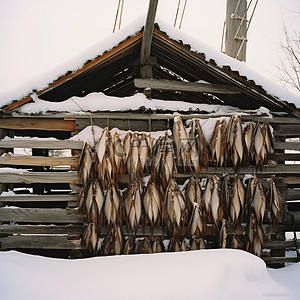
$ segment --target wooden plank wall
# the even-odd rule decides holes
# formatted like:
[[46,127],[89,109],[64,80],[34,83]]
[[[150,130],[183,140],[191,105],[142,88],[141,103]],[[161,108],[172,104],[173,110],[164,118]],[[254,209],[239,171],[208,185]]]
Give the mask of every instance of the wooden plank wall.
[[[86,218],[77,210],[76,197],[78,190],[77,170],[80,152],[83,146],[83,142],[66,139],[59,140],[5,138],[0,140],[0,153],[13,149],[22,148],[36,149],[59,150],[68,150],[70,155],[65,157],[57,156],[46,156],[18,155],[10,153],[0,156],[0,185],[13,185],[15,195],[3,193],[0,197],[0,246],[1,250],[14,249],[40,254],[42,250],[49,250],[48,255],[66,257],[70,256],[75,257],[80,256],[81,245],[80,239],[87,224]],[[281,117],[270,118],[266,117],[246,115],[242,117],[243,122],[253,121],[257,122],[270,122],[274,130],[276,153],[270,157],[270,164],[256,175],[266,179],[276,174],[276,181],[281,197],[281,204],[280,223],[276,232],[268,223],[263,226],[267,235],[263,259],[268,263],[272,265],[289,261],[297,261],[296,254],[291,258],[285,256],[285,249],[295,250],[295,241],[285,239],[285,233],[293,230],[291,219],[292,214],[295,220],[295,229],[300,231],[300,164],[300,119]],[[116,127],[123,130],[153,131],[171,129],[173,116],[166,114],[120,114],[97,115],[93,120],[94,125],[112,128]],[[39,129],[39,136],[49,136],[50,128],[58,128],[73,135],[90,125],[90,118],[82,117],[66,122],[62,119],[50,117],[44,122],[39,121],[30,123],[29,119],[24,122],[16,122],[0,119],[0,130],[6,130],[15,129],[18,135],[22,135],[22,129],[27,135],[30,125],[35,123],[34,130]],[[211,165],[203,176],[228,173],[231,177],[236,173],[232,170],[221,168],[217,169]],[[239,175],[257,173],[254,166],[240,169]],[[175,179],[182,182],[193,174],[177,174]],[[241,235],[245,235],[245,224],[234,230]],[[33,185],[39,185],[42,194],[34,194]],[[150,230],[144,232],[137,231],[140,236],[150,235]],[[196,115],[185,115],[182,119],[189,119]],[[216,229],[211,228],[211,235],[217,235]],[[162,236],[162,231],[157,229],[154,234]],[[228,234],[232,234],[233,230],[228,224]],[[206,118],[209,116],[197,115],[197,117]],[[57,125],[48,125],[59,120]],[[55,137],[55,131],[51,131],[52,136]],[[107,229],[103,229],[104,236]],[[40,167],[39,171],[34,169]],[[13,124],[11,129],[9,124]]]

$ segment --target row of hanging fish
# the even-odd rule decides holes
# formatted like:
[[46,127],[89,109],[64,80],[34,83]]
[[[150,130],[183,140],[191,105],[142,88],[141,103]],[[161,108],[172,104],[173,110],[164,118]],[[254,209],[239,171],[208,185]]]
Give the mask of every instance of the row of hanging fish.
[[257,224],[254,214],[251,214],[249,223],[246,230],[246,238],[240,237],[234,233],[230,235],[227,234],[226,221],[223,220],[221,229],[219,235],[218,243],[214,244],[212,241],[205,238],[199,238],[193,237],[189,239],[182,237],[175,236],[170,239],[159,236],[147,236],[143,238],[139,237],[130,236],[125,237],[121,226],[114,226],[110,227],[105,238],[100,238],[92,223],[87,228],[84,235],[85,248],[90,255],[102,255],[139,254],[144,254],[168,252],[175,252],[216,248],[221,248],[244,249],[258,256],[261,256],[264,240],[264,235],[262,227]]
[[[238,175],[231,179],[226,175],[222,179],[214,175],[207,178],[201,178],[191,177],[182,191],[174,179],[170,179],[166,192],[163,194],[162,187],[158,186],[154,179],[150,178],[146,186],[142,187],[138,181],[131,183],[122,193],[117,187],[113,185],[102,191],[100,181],[90,182],[86,193],[79,195],[79,209],[85,209],[90,223],[83,238],[85,247],[95,247],[94,237],[100,233],[103,225],[108,227],[126,225],[130,235],[136,235],[139,229],[149,226],[152,234],[155,227],[162,227],[167,235],[178,237],[182,236],[199,239],[206,236],[208,227],[214,225],[218,231],[222,233],[222,225],[224,221],[234,226],[244,223],[250,224],[254,223],[262,229],[262,221],[272,223],[276,226],[279,218],[279,195],[274,181],[271,177],[268,183],[269,187],[264,189],[260,180],[256,177],[248,179],[246,187]],[[249,246],[254,243],[251,237]],[[258,232],[256,228],[253,232]]]
[[86,143],[80,160],[79,171],[79,178],[85,187],[89,180],[98,177],[102,183],[110,184],[116,181],[126,173],[130,175],[132,181],[143,177],[144,173],[159,174],[165,189],[169,180],[177,170],[175,166],[183,166],[184,171],[195,171],[199,174],[208,168],[210,162],[217,167],[232,165],[236,170],[243,165],[248,165],[250,161],[254,161],[257,167],[261,169],[268,161],[269,155],[274,154],[274,148],[271,129],[268,123],[254,125],[252,122],[247,123],[244,130],[239,116],[230,118],[228,125],[225,119],[217,120],[210,140],[208,143],[198,120],[192,120],[186,129],[180,116],[175,116],[172,135],[168,132],[156,140],[148,133],[128,132],[122,140],[118,132],[111,133],[107,128],[103,129],[101,136],[97,142],[94,150]]

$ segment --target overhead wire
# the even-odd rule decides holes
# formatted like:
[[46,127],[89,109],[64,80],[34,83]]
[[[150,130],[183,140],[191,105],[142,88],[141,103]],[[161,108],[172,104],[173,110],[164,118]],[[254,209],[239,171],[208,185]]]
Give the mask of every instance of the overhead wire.
[[121,2],[121,0],[119,0],[118,3],[116,14],[115,19],[113,30],[113,34],[115,32],[117,21],[118,16]]
[[124,0],[122,0],[121,9],[119,21],[119,31],[121,27],[121,23],[123,12]]
[[184,15],[187,2],[187,0],[185,0],[184,6],[181,18],[179,26],[179,29],[181,29],[182,21],[183,21],[183,17]]
[[178,4],[175,17],[174,26],[175,28],[176,26],[176,24],[179,10],[181,0],[179,0],[178,3]]

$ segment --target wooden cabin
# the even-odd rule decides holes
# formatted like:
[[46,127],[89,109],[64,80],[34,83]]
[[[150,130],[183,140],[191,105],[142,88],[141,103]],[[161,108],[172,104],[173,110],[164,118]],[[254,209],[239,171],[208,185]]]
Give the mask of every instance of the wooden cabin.
[[[265,236],[261,257],[270,265],[280,266],[286,262],[298,262],[297,250],[299,239],[286,239],[285,233],[300,231],[300,163],[300,112],[289,98],[290,93],[281,91],[287,97],[281,97],[254,78],[244,75],[246,66],[220,53],[216,57],[206,49],[202,51],[173,37],[159,24],[154,25],[147,21],[145,26],[103,53],[91,58],[81,67],[63,74],[40,90],[36,90],[21,99],[12,99],[1,109],[0,124],[0,220],[0,250],[12,249],[55,257],[81,257],[85,255],[82,242],[83,234],[89,223],[86,213],[78,208],[77,198],[82,184],[78,176],[79,161],[84,147],[84,141],[72,138],[90,125],[126,131],[152,132],[172,130],[174,117],[180,115],[183,121],[194,119],[205,120],[221,118],[239,114],[243,124],[247,122],[262,123],[267,122],[272,126],[275,151],[260,171],[254,164],[243,165],[237,170],[230,166],[216,167],[211,160],[208,168],[201,170],[200,179],[215,175],[222,177],[226,173],[231,179],[237,174],[241,179],[247,174],[255,175],[266,184],[273,177],[280,195],[280,208],[279,225],[273,226],[268,221],[262,224]],[[158,225],[152,234],[147,226],[136,231],[135,238],[148,236],[151,242],[156,235],[167,240],[171,237]],[[228,237],[236,235],[245,240],[247,224],[232,225],[228,221],[226,228]],[[214,226],[210,226],[207,235],[208,248],[218,247],[219,232]],[[196,173],[192,170],[184,171],[180,167],[174,177],[179,186]],[[92,92],[100,108],[81,108]],[[128,176],[116,183],[124,189],[129,183]],[[73,100],[78,107],[76,111],[70,111],[66,103]],[[100,238],[106,237],[109,227],[105,226],[98,232]],[[140,106],[131,106],[131,99],[142,99]],[[130,234],[122,223],[125,239]],[[175,107],[174,102],[187,104],[181,108]],[[115,102],[115,109],[105,109]],[[42,104],[48,108],[37,108]],[[229,63],[219,63],[220,59]],[[156,103],[165,103],[161,107]],[[288,257],[285,250],[290,250]]]

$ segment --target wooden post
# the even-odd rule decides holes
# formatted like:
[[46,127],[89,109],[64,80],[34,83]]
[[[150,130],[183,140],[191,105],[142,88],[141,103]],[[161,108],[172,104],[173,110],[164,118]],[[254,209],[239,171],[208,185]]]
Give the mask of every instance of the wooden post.
[[247,41],[246,37],[247,23],[246,17],[247,5],[247,0],[227,0],[226,19],[225,47],[225,53],[228,55],[241,61],[246,61],[246,43]]
[[140,65],[148,65],[150,60],[151,48],[154,25],[156,13],[158,2],[158,0],[150,0],[146,22],[144,29],[142,43],[140,55]]

